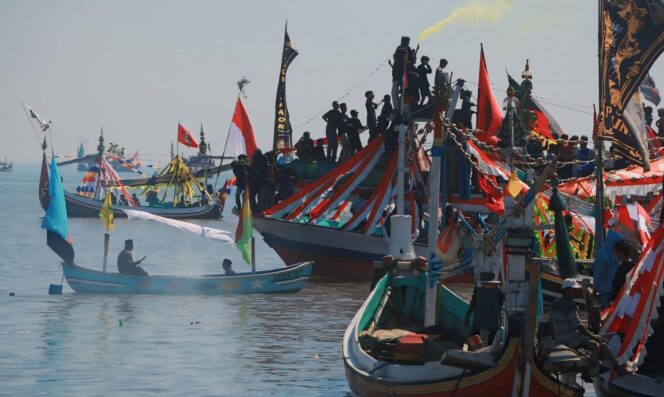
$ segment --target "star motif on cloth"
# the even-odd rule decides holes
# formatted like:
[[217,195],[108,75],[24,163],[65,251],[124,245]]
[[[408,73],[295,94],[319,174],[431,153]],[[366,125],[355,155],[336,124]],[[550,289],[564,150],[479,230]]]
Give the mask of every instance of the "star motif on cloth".
[[258,279],[251,283],[251,288],[252,290],[257,289],[263,289],[263,285],[262,287],[263,281]]

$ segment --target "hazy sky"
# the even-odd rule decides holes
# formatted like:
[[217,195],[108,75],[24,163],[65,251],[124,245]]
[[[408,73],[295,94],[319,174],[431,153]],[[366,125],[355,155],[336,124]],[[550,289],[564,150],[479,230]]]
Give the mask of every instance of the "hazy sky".
[[[288,103],[294,128],[315,115],[313,123],[295,129],[295,141],[306,128],[315,138],[325,135],[320,114],[383,63],[379,70],[352,91],[344,100],[364,118],[364,92],[372,88],[378,97],[390,90],[390,71],[386,63],[403,33],[414,38],[424,29],[447,16],[451,10],[468,1],[286,1],[32,1],[0,0],[0,155],[18,162],[38,162],[40,149],[20,104],[21,99],[52,123],[56,154],[73,154],[78,144],[83,141],[88,152],[93,152],[101,125],[108,140],[144,154],[147,163],[165,160],[179,120],[197,135],[202,121],[214,153],[221,154],[237,95],[236,83],[243,75],[251,80],[245,102],[260,147],[271,148],[276,86],[281,56],[284,22],[288,18],[290,38],[299,55],[289,69],[287,88]],[[513,0],[510,12],[501,21],[476,25],[452,25],[423,41],[419,55],[448,59],[453,75],[477,83],[479,47],[483,41],[490,77],[500,101],[506,87],[505,68],[518,78],[528,57],[534,77],[534,94],[564,107],[547,105],[566,132],[588,134],[592,127],[592,103],[597,101],[597,0]],[[664,89],[664,62],[658,60],[651,72],[656,82]]]

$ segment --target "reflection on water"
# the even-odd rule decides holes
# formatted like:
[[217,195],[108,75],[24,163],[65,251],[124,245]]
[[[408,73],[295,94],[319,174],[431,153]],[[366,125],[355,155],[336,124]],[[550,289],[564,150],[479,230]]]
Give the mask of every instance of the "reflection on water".
[[[341,341],[345,328],[368,293],[368,286],[363,284],[317,284],[291,295],[229,296],[225,297],[83,296],[73,294],[66,284],[64,296],[47,296],[48,283],[59,283],[62,274],[56,257],[46,246],[40,219],[43,213],[36,198],[39,166],[0,175],[0,275],[0,396],[45,396],[102,395],[151,396],[158,394],[190,396],[348,396],[341,353]],[[114,269],[114,260],[125,238],[134,238],[137,257],[148,255],[145,268],[153,274],[200,274],[220,272],[223,257],[232,258],[236,270],[247,270],[235,248],[149,223],[135,223],[119,219],[111,238],[109,269]],[[70,232],[76,251],[77,263],[100,269],[104,229],[98,219],[70,219]],[[257,237],[258,270],[276,267],[280,259]],[[223,221],[206,221],[210,226],[234,231],[236,217],[227,213]],[[82,174],[64,170],[65,184],[78,182]]]

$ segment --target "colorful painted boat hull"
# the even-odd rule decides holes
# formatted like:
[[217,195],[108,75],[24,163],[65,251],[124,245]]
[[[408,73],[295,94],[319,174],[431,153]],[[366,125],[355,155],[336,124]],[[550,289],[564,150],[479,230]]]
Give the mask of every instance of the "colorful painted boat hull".
[[63,264],[63,273],[69,285],[76,293],[89,294],[137,294],[160,295],[214,295],[268,293],[291,293],[296,292],[305,286],[313,269],[314,262],[308,262],[282,268],[254,273],[243,273],[233,276],[213,275],[191,276],[137,276],[114,273],[106,273],[74,265]]
[[[375,321],[374,315],[388,284],[395,289],[402,289],[401,285],[392,285],[387,276],[380,280],[349,325],[344,336],[342,351],[347,381],[352,391],[362,397],[405,397],[500,396],[511,396],[516,383],[515,378],[520,376],[518,370],[522,354],[520,337],[516,336],[508,337],[494,365],[484,370],[467,371],[463,369],[434,361],[418,364],[403,364],[382,361],[371,356],[362,349],[358,337],[370,322]],[[469,332],[462,319],[468,306],[458,296],[444,288],[440,288],[437,300],[437,312],[438,324],[447,329],[447,335],[463,335]],[[550,396],[579,397],[584,393],[582,389],[568,387],[557,382],[543,372],[533,363],[528,395],[533,397]]]
[[[208,205],[198,206],[193,206],[182,208],[165,208],[144,206],[138,207],[124,206],[117,204],[113,204],[114,217],[121,218],[125,218],[126,216],[122,209],[136,210],[137,209],[152,214],[173,219],[218,219],[221,214],[220,207],[213,203]],[[98,217],[102,206],[102,202],[65,191],[65,197],[67,208],[67,213],[69,217]]]
[[[253,217],[253,226],[262,236],[267,244],[274,249],[283,261],[287,264],[292,264],[307,260],[315,260],[316,266],[313,277],[322,278],[335,278],[353,281],[368,281],[372,279],[373,263],[380,260],[388,250],[388,246],[382,237],[355,232],[309,224],[304,224],[260,217]],[[446,279],[446,282],[473,282],[473,273],[460,273]],[[427,246],[416,242],[414,246],[417,255],[427,256]]]

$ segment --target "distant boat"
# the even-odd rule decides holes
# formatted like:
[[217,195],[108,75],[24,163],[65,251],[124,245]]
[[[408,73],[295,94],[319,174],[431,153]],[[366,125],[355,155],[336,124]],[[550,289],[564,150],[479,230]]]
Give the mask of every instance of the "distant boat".
[[4,161],[0,161],[0,172],[11,172],[13,168],[13,162],[7,163],[6,156]]
[[[218,219],[221,214],[221,207],[211,199],[206,202],[199,205],[192,205],[180,207],[175,207],[163,205],[155,206],[142,206],[136,207],[125,205],[114,205],[114,215],[117,217],[127,217],[123,210],[130,209],[138,209],[153,214],[169,218],[178,219]],[[82,194],[64,191],[68,217],[97,217],[102,206],[102,201]],[[42,168],[39,186],[39,197],[42,208],[46,211],[49,203],[48,186],[49,181],[48,168],[46,164],[46,157],[44,153],[42,163]],[[156,185],[158,183],[168,183],[169,174],[153,178],[143,178],[141,182],[142,186]],[[102,183],[94,189],[103,189]],[[114,186],[123,186],[116,181]]]
[[222,274],[194,276],[169,276],[165,275],[143,276],[128,275],[102,272],[72,264],[63,264],[63,274],[70,286],[76,293],[97,294],[125,294],[182,295],[192,294],[211,295],[264,293],[291,293],[296,292],[305,286],[313,269],[313,262],[305,262],[299,264],[278,269],[256,272],[239,273],[232,276],[226,276]]

